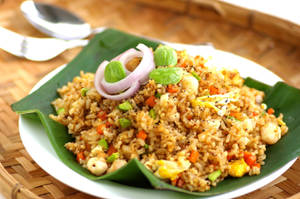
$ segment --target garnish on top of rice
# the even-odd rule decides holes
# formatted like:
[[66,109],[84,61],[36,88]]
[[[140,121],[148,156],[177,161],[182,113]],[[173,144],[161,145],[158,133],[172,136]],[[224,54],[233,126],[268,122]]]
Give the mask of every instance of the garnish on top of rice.
[[228,176],[239,177],[246,175],[259,175],[266,156],[265,152],[267,145],[275,144],[288,130],[281,113],[275,116],[275,110],[263,104],[264,93],[255,89],[243,85],[243,80],[237,71],[227,70],[213,70],[205,65],[206,60],[201,56],[192,57],[184,51],[178,51],[166,46],[159,46],[155,51],[140,43],[137,47],[140,51],[131,48],[110,62],[104,61],[97,70],[96,75],[82,72],[70,82],[58,90],[60,97],[52,103],[57,111],[57,115],[49,115],[52,119],[68,127],[68,132],[74,136],[75,141],[66,143],[65,147],[76,155],[78,163],[89,170],[93,174],[98,176],[112,172],[127,164],[130,159],[137,158],[151,171],[159,178],[175,186],[192,191],[207,191]]

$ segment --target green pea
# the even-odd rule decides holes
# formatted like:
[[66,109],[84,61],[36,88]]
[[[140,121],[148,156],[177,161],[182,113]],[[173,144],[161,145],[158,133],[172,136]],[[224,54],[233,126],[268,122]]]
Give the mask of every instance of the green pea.
[[86,94],[88,90],[88,88],[82,88],[81,90],[81,94],[82,96],[86,96]]
[[172,48],[168,46],[160,46],[155,50],[154,55],[154,59],[156,66],[173,66],[177,64],[177,55],[176,51]]
[[63,108],[59,108],[57,111],[57,113],[58,115],[64,113],[65,111],[65,109]]
[[103,138],[97,143],[105,150],[109,149],[108,148],[108,145],[107,141]]
[[156,113],[154,109],[151,109],[149,112],[150,117],[154,119],[156,118]]
[[127,101],[124,102],[118,105],[118,108],[123,111],[127,111],[131,109],[132,109],[132,105]]
[[183,71],[182,68],[176,67],[166,67],[162,68],[159,68],[152,70],[149,76],[151,80],[152,78],[156,83],[164,85],[172,84],[176,84],[181,80],[183,75]]
[[119,123],[121,127],[122,128],[126,128],[131,126],[131,121],[125,118],[121,118],[119,119]]
[[112,162],[119,158],[119,153],[117,152],[115,153],[114,153],[107,158],[107,162],[111,163]]
[[221,170],[216,170],[218,171],[215,171],[208,175],[208,179],[213,182],[221,175]]
[[126,77],[126,73],[124,68],[121,62],[119,61],[111,61],[106,67],[104,73],[104,77],[106,82],[112,83],[117,82],[125,78]]
[[145,144],[144,147],[147,151],[149,149],[149,145],[147,144]]
[[196,72],[192,71],[194,72],[191,72],[192,74],[198,81],[201,80],[201,79]]

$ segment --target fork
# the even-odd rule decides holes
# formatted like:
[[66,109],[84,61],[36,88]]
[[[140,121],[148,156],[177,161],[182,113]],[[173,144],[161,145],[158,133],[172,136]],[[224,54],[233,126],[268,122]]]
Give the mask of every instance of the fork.
[[26,37],[6,29],[0,26],[0,48],[7,52],[19,57],[22,57],[30,60],[37,61],[45,61],[53,58],[60,54],[66,50],[74,47],[83,46],[87,45],[88,40],[71,40],[67,41],[59,39],[53,38],[44,38]]

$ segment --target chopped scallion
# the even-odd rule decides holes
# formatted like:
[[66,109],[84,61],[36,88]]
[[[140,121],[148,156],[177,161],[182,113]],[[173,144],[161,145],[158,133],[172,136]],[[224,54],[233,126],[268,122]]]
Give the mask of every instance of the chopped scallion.
[[81,90],[81,94],[82,96],[86,96],[86,94],[88,90],[88,88],[82,88]]
[[125,118],[121,118],[119,119],[119,123],[121,127],[122,128],[126,128],[131,126],[131,121]]
[[193,72],[190,73],[199,81],[200,79],[201,81],[201,79],[197,73],[193,71]]
[[120,153],[116,152],[114,153],[107,158],[107,162],[111,163],[112,162],[119,158],[119,154]]
[[106,140],[103,138],[97,143],[105,150],[107,150],[108,149],[108,145]]
[[147,144],[145,144],[144,147],[147,151],[149,149],[149,145]]
[[208,175],[208,179],[213,182],[221,175],[221,170],[216,170],[218,171],[215,171]]
[[159,99],[160,98],[162,94],[161,94],[157,92],[156,94],[155,92],[155,97]]
[[118,105],[118,108],[123,111],[127,111],[131,109],[132,109],[132,105],[127,101],[124,102]]
[[59,108],[57,111],[57,113],[58,115],[64,113],[65,111],[65,109],[63,108]]
[[154,109],[151,109],[149,112],[150,117],[154,119],[156,118],[156,113]]

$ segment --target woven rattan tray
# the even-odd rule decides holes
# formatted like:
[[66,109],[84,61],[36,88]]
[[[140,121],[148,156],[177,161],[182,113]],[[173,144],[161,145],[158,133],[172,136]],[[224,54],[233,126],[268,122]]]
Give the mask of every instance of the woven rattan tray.
[[[217,48],[238,54],[259,63],[274,72],[293,86],[300,88],[300,27],[287,21],[235,6],[222,2],[207,0],[102,0],[78,0],[68,1],[48,0],[47,2],[59,5],[77,13],[95,27],[102,26],[113,27],[125,31],[175,42],[191,43],[212,42]],[[18,129],[18,116],[10,109],[10,105],[25,96],[36,82],[53,69],[72,60],[81,49],[77,48],[68,51],[48,62],[37,63],[14,57],[0,50],[0,172],[0,192],[7,198],[17,198],[22,199],[31,198],[94,198],[77,191],[59,182],[45,172],[33,161],[24,148],[20,139]],[[256,191],[239,198],[300,198],[300,162],[299,158],[290,169],[270,184]],[[0,26],[31,36],[43,36],[27,23],[19,10],[20,0],[0,0]]]

